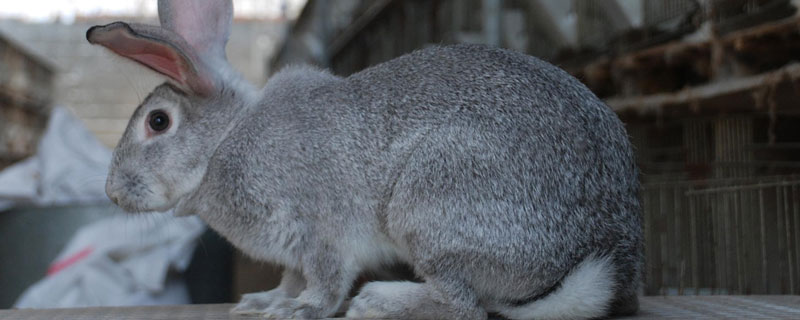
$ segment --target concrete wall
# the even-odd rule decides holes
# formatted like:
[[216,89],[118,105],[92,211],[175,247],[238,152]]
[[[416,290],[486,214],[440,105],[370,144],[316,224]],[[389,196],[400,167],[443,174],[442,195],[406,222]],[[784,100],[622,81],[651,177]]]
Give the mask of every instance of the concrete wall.
[[[128,118],[152,88],[164,81],[159,75],[134,63],[115,56],[102,47],[89,45],[85,38],[85,31],[93,25],[103,24],[122,19],[108,18],[96,21],[78,21],[70,25],[54,23],[32,24],[15,21],[0,21],[0,32],[26,47],[57,67],[56,91],[54,104],[65,106],[78,116],[103,143],[111,147],[116,144],[127,124]],[[251,82],[261,85],[266,82],[267,62],[274,49],[281,27],[280,23],[247,21],[234,23],[227,51],[229,60]]]
[[12,163],[29,156],[36,152],[38,141],[46,125],[54,92],[54,82],[55,74],[52,66],[28,52],[12,41],[0,34],[0,170]]

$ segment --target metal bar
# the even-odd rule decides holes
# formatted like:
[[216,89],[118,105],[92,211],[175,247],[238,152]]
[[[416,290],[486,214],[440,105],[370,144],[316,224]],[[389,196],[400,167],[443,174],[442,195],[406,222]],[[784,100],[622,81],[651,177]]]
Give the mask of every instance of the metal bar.
[[707,261],[706,270],[712,272],[713,274],[712,293],[715,293],[719,290],[720,284],[718,271],[716,265],[718,254],[714,245],[718,232],[714,228],[716,216],[712,207],[711,206],[711,198],[713,195],[704,197],[706,204],[703,208],[707,208],[711,215],[706,219],[708,230],[711,230],[711,235],[705,238],[712,241],[706,241],[705,245],[706,249],[706,252],[710,253]]
[[762,269],[762,285],[764,286],[765,292],[768,287],[767,278],[768,268],[767,270],[766,237],[765,210],[764,209],[764,194],[763,189],[759,189],[759,208],[760,220],[761,242]]
[[685,268],[685,259],[683,251],[684,244],[686,240],[683,236],[681,228],[681,215],[685,213],[681,209],[680,194],[679,189],[676,187],[672,189],[672,200],[673,209],[672,213],[674,222],[673,234],[674,239],[679,243],[673,248],[674,258],[679,259],[680,267],[678,278],[678,294],[683,295],[684,288]]
[[700,287],[699,280],[698,247],[699,243],[697,239],[697,215],[696,202],[694,197],[689,197],[690,222],[691,242],[692,243],[691,250],[692,272],[692,285],[696,290]]
[[502,10],[502,4],[500,0],[483,0],[483,31],[485,43],[490,46],[499,47],[501,43],[501,30],[500,17]]
[[[659,234],[661,259],[662,264],[667,264],[669,261],[669,256],[668,252],[670,243],[667,238],[668,234],[668,230],[664,230],[667,231]],[[666,215],[663,208],[665,200],[664,190],[662,188],[659,192],[659,222],[667,224],[665,217]],[[666,265],[666,268],[662,267],[659,275],[662,294],[667,293],[664,291],[665,287],[664,284],[670,284],[667,278],[669,274],[669,265]]]
[[716,193],[732,191],[744,190],[755,189],[761,189],[770,187],[789,186],[796,185],[800,185],[800,180],[796,180],[792,181],[779,182],[765,183],[760,183],[756,184],[739,186],[731,187],[726,187],[710,188],[699,190],[690,190],[685,193],[688,195],[694,195]]
[[787,188],[783,187],[784,198],[784,215],[785,223],[784,223],[786,235],[786,246],[788,258],[789,278],[789,294],[795,293],[795,281],[794,283],[795,275],[794,264],[791,245],[792,231],[790,225],[788,210],[789,204],[788,197],[789,199]]
[[[780,186],[775,187],[775,199],[776,203],[775,212],[775,229],[776,249],[781,257],[784,253],[781,247],[781,243],[783,239],[782,234],[783,230],[782,226],[783,214],[784,212],[782,195],[780,191]],[[771,274],[772,277],[782,274],[782,268],[780,264],[776,261],[778,273],[777,274]],[[773,288],[776,290],[780,290],[780,293],[785,293],[782,288]]]
[[[793,202],[793,212],[794,224],[795,236],[794,246],[796,254],[795,257],[797,261],[795,265],[798,269],[797,270],[798,274],[800,274],[800,199],[798,199],[798,186],[792,186]],[[800,286],[795,288],[799,289],[793,294],[800,294]]]
[[734,225],[736,238],[735,239],[735,251],[737,271],[736,273],[737,281],[737,293],[742,294],[744,290],[744,263],[742,255],[742,211],[739,205],[739,192],[733,192],[733,199],[732,199],[734,219]]
[[721,205],[723,211],[720,212],[722,219],[723,229],[722,233],[724,241],[724,245],[725,259],[723,265],[724,271],[726,278],[726,289],[733,291],[735,279],[733,267],[735,264],[733,257],[734,253],[733,249],[731,229],[731,222],[730,207],[727,194],[722,194]]
[[781,182],[792,181],[796,180],[800,176],[796,175],[775,175],[771,176],[759,176],[757,179],[753,177],[736,177],[708,179],[694,180],[664,181],[666,182],[649,182],[642,185],[645,189],[663,186],[682,185],[688,185],[695,186],[699,184],[704,184],[727,185],[746,182],[747,183],[755,181],[764,182],[762,181],[776,180]]

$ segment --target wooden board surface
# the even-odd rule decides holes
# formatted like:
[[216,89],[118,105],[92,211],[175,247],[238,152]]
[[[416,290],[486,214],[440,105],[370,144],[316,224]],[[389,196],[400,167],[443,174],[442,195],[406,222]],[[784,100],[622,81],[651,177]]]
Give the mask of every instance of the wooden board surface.
[[[641,311],[635,316],[623,319],[723,319],[800,319],[800,296],[689,296],[645,297],[641,299]],[[211,304],[204,305],[155,306],[151,307],[103,307],[64,309],[40,309],[0,310],[0,319],[30,320],[35,319],[73,319],[77,320],[100,319],[126,320],[131,319],[187,319],[261,319],[257,317],[234,316],[227,313],[232,304]]]

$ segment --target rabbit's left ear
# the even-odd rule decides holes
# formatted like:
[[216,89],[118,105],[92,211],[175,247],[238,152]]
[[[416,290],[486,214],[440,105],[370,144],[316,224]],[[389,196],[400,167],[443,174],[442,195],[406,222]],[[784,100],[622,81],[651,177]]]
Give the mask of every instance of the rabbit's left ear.
[[99,44],[111,50],[117,54],[137,62],[171,78],[180,86],[199,96],[208,96],[214,92],[219,85],[218,77],[205,61],[189,46],[183,38],[173,32],[160,27],[137,24],[130,24],[123,22],[117,22],[102,26],[94,26],[87,31],[86,38],[91,44]]
[[231,0],[158,0],[158,10],[161,27],[116,22],[105,26],[95,26],[88,30],[86,36],[90,43],[102,45],[122,56],[140,63],[175,80],[180,86],[189,89],[196,95],[208,96],[221,86],[220,74],[224,74],[229,67],[225,55],[225,48],[229,35],[232,21],[233,7]]
[[232,0],[158,0],[158,7],[159,20],[162,28],[175,32],[185,39],[188,44],[203,58],[208,60],[225,59],[225,47],[230,33],[233,11]]

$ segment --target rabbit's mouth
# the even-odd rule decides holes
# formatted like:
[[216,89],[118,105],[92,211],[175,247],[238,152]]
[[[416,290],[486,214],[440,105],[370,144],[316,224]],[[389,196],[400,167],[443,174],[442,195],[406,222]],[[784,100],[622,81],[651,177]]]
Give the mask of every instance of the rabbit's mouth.
[[129,199],[125,198],[113,197],[109,196],[112,202],[113,202],[118,206],[125,211],[129,213],[139,213],[147,211],[151,211],[146,209],[139,205],[139,202],[133,201],[129,201]]
[[165,211],[170,209],[175,205],[176,201],[171,201],[166,192],[159,192],[153,189],[166,189],[158,186],[145,183],[141,177],[137,176],[110,174],[106,183],[106,193],[110,200],[122,209],[130,213],[136,213],[154,211]]
[[159,211],[166,211],[174,207],[174,203],[165,199],[154,199],[150,197],[125,196],[125,195],[120,196],[118,192],[113,194],[108,194],[110,200],[126,212],[131,213],[137,213]]

